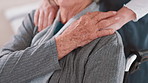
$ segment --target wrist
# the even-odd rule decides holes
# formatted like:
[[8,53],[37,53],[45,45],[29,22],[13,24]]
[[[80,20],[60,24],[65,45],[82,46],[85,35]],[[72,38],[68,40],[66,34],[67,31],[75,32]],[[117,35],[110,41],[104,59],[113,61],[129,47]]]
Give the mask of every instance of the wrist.
[[67,36],[60,36],[62,35],[59,36],[55,38],[56,40],[57,49],[58,53],[58,58],[61,59],[62,58],[69,53],[74,49],[76,48],[76,46],[73,42],[72,44],[71,37]]
[[132,21],[130,20],[135,20],[136,18],[136,14],[130,9],[126,7],[122,7],[118,12],[118,13],[121,17],[123,19],[127,22]]

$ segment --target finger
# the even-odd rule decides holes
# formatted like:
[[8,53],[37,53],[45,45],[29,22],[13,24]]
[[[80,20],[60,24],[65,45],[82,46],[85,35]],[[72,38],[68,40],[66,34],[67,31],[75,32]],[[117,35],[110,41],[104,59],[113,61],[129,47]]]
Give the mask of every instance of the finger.
[[115,31],[112,29],[107,29],[105,30],[101,30],[96,32],[97,36],[96,34],[96,38],[105,36],[110,35],[112,35]]
[[36,10],[35,12],[34,19],[34,23],[36,27],[38,25],[38,21],[39,15],[40,14],[39,10]]
[[106,19],[102,20],[95,25],[99,28],[97,29],[107,28],[107,27],[112,25],[119,21],[120,19],[120,17],[113,17]]
[[50,13],[48,17],[48,26],[50,26],[53,22],[56,16],[56,13],[58,12],[53,11],[51,12]]
[[101,12],[96,11],[94,12],[88,12],[86,15],[90,17],[92,19],[93,18]]
[[48,25],[48,20],[49,12],[50,11],[46,10],[44,16],[44,18],[43,29],[47,27]]
[[103,12],[97,13],[99,14],[95,16],[94,19],[96,19],[98,22],[102,20],[116,15],[118,13],[115,11],[111,11],[107,12]]
[[39,29],[37,30],[41,31],[43,27],[44,17],[44,12],[41,10],[40,12],[38,24]]

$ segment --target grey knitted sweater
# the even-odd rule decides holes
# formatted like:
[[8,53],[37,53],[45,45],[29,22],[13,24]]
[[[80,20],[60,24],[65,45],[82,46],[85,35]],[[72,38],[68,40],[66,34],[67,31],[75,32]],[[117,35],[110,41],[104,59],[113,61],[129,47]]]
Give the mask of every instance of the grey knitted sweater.
[[13,37],[12,41],[11,41],[2,48],[0,54],[0,83],[122,83],[123,79],[125,64],[125,59],[123,49],[123,47],[120,35],[117,33],[113,34],[113,35],[100,38],[97,39],[88,44],[83,47],[78,48],[74,50],[62,59],[60,61],[58,60],[55,40],[54,38],[62,33],[69,25],[87,12],[98,11],[98,7],[100,7],[95,3],[93,3],[77,15],[68,21],[56,35],[53,35],[54,29],[55,26],[58,21],[59,17],[58,14],[52,26],[48,27],[44,30],[40,32],[37,31],[37,27],[35,26],[34,25],[33,19],[34,15],[34,11],[26,16],[25,20],[22,23],[19,29],[17,34]]

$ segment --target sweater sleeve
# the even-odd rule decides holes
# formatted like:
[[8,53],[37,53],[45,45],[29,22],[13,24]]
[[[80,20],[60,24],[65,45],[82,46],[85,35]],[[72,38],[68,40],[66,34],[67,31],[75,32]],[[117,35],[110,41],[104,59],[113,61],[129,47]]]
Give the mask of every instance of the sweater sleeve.
[[102,37],[99,42],[95,47],[93,51],[89,57],[85,67],[85,72],[84,76],[83,83],[123,83],[124,74],[125,66],[125,57],[124,52],[123,48],[124,49],[120,35],[117,33],[109,36],[103,37]]
[[136,20],[134,21],[137,21],[148,13],[148,0],[131,0],[130,2],[125,5],[125,7],[129,8],[130,9],[134,12],[135,12],[136,16]]
[[50,39],[50,40],[38,45],[31,46],[31,42],[34,36],[34,27],[33,20],[32,20],[34,15],[33,12],[29,14],[28,15],[22,23],[22,24],[19,29],[17,34],[13,37],[12,41],[7,44],[1,49],[0,56],[0,83],[9,83],[11,80],[11,83],[26,83],[27,81],[44,74],[48,73],[53,72],[56,70],[60,69],[60,66],[58,61],[58,57],[55,40],[54,38]]

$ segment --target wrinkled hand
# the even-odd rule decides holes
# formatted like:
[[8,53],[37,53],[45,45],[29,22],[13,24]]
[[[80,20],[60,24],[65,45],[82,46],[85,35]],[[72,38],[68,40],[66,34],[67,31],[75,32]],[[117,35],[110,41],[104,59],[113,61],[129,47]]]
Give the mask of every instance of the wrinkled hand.
[[103,28],[105,28],[116,23],[121,18],[117,17],[115,18],[110,18],[116,15],[116,12],[111,11],[109,12],[98,12],[88,13],[80,18],[80,19],[75,22],[68,27],[61,35],[56,38],[57,46],[58,52],[59,50],[58,54],[62,54],[60,56],[66,55],[68,53],[74,49],[78,47],[83,46],[89,43],[95,39],[99,37],[100,37],[113,34],[115,31],[112,29],[107,29],[103,30]]
[[120,29],[121,27],[127,23],[132,20],[135,20],[136,18],[136,14],[131,10],[125,7],[122,8],[118,11],[116,16],[112,17],[113,18],[120,17],[120,20],[114,24],[110,26],[107,28],[105,29],[107,29],[111,28],[115,30],[115,31]]
[[48,0],[50,1],[46,0],[43,0],[41,5],[36,11],[34,16],[34,20],[35,26],[38,26],[38,31],[40,31],[47,27],[48,26],[49,26],[53,23],[54,19],[56,16],[58,9],[58,7],[54,1],[55,0]]
[[119,19],[118,17],[114,18],[108,18],[111,17],[115,15],[116,15],[116,13],[111,11],[112,12],[99,12],[87,13],[87,14],[83,16],[78,20],[70,26],[69,27],[63,34],[64,36],[64,34],[68,34],[71,38],[72,41],[75,41],[77,47],[82,46],[87,44],[93,40],[99,37],[100,37],[113,34],[114,32],[114,30],[113,29],[109,29],[103,30],[103,28],[105,28],[116,23]]

